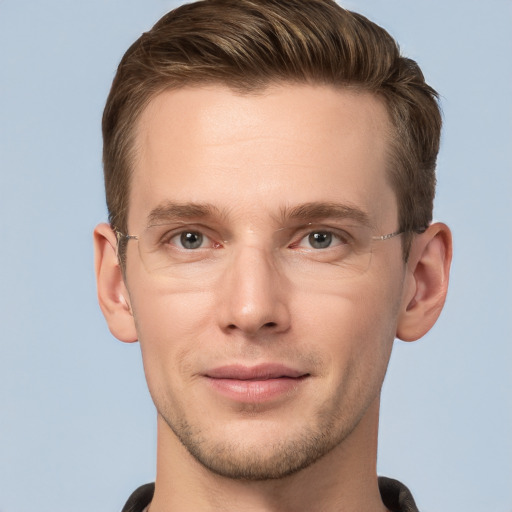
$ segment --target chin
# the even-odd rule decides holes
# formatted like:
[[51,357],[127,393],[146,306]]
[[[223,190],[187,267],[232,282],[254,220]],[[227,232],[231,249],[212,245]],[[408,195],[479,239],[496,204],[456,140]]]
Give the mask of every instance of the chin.
[[[249,432],[233,432],[233,435],[226,435],[226,430],[215,432],[209,429],[192,428],[186,421],[172,422],[165,420],[168,426],[193,458],[205,468],[213,473],[229,479],[252,481],[260,481],[280,479],[290,476],[310,466],[339,445],[353,429],[342,425],[324,425],[320,428],[303,427],[301,432],[292,432],[288,425],[282,435],[267,425],[247,425]],[[259,427],[266,436],[254,435]]]

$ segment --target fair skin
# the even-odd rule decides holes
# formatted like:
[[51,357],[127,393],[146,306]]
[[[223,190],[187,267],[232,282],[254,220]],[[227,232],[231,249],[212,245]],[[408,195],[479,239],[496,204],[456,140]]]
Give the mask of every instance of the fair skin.
[[385,511],[377,486],[376,466],[379,396],[395,336],[410,341],[423,336],[436,321],[445,300],[451,252],[450,231],[438,222],[414,239],[408,263],[403,262],[400,236],[373,243],[371,251],[356,251],[347,265],[346,241],[338,235],[346,226],[378,236],[398,230],[397,202],[386,175],[389,122],[384,105],[372,95],[327,87],[283,84],[252,95],[239,95],[226,87],[185,88],[158,94],[144,111],[137,127],[137,154],[131,185],[128,218],[129,235],[142,235],[148,225],[166,223],[175,231],[166,240],[166,258],[173,264],[163,273],[161,262],[143,251],[143,241],[129,240],[124,280],[116,258],[116,237],[108,225],[100,225],[94,230],[99,301],[112,333],[123,342],[140,342],[148,385],[158,413],[158,448],[156,489],[150,512],[181,511]]

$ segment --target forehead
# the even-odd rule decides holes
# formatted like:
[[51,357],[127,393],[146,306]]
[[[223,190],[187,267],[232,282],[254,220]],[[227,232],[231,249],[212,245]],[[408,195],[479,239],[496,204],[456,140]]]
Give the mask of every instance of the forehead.
[[154,98],[141,115],[136,128],[136,143],[137,151],[130,190],[129,225],[140,227],[152,210],[165,203],[207,203],[240,216],[259,218],[273,215],[280,209],[307,203],[333,203],[358,207],[371,217],[382,220],[385,214],[397,219],[395,199],[388,182],[386,169],[390,124],[384,104],[372,94],[327,86],[289,85],[272,86],[256,94],[241,94],[221,85],[205,87],[193,87],[163,92]]

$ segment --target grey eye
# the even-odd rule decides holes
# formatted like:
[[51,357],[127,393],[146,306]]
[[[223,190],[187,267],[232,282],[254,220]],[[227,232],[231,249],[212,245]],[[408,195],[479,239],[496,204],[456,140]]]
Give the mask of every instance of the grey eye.
[[184,232],[180,234],[180,242],[184,249],[196,249],[200,247],[203,243],[203,235],[198,232]]
[[309,234],[308,239],[309,243],[313,248],[318,249],[323,249],[331,246],[333,234],[329,232],[314,232]]

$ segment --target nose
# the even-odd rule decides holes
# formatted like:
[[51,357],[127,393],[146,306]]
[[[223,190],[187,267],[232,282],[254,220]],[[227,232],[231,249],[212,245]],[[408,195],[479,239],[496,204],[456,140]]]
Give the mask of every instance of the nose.
[[219,285],[222,291],[219,295],[219,319],[221,328],[225,331],[231,332],[236,331],[252,337],[274,333],[281,333],[286,331],[290,328],[289,294],[284,277],[277,267],[270,254],[259,248],[253,247],[244,247],[234,254],[230,265],[226,270],[223,282]]

